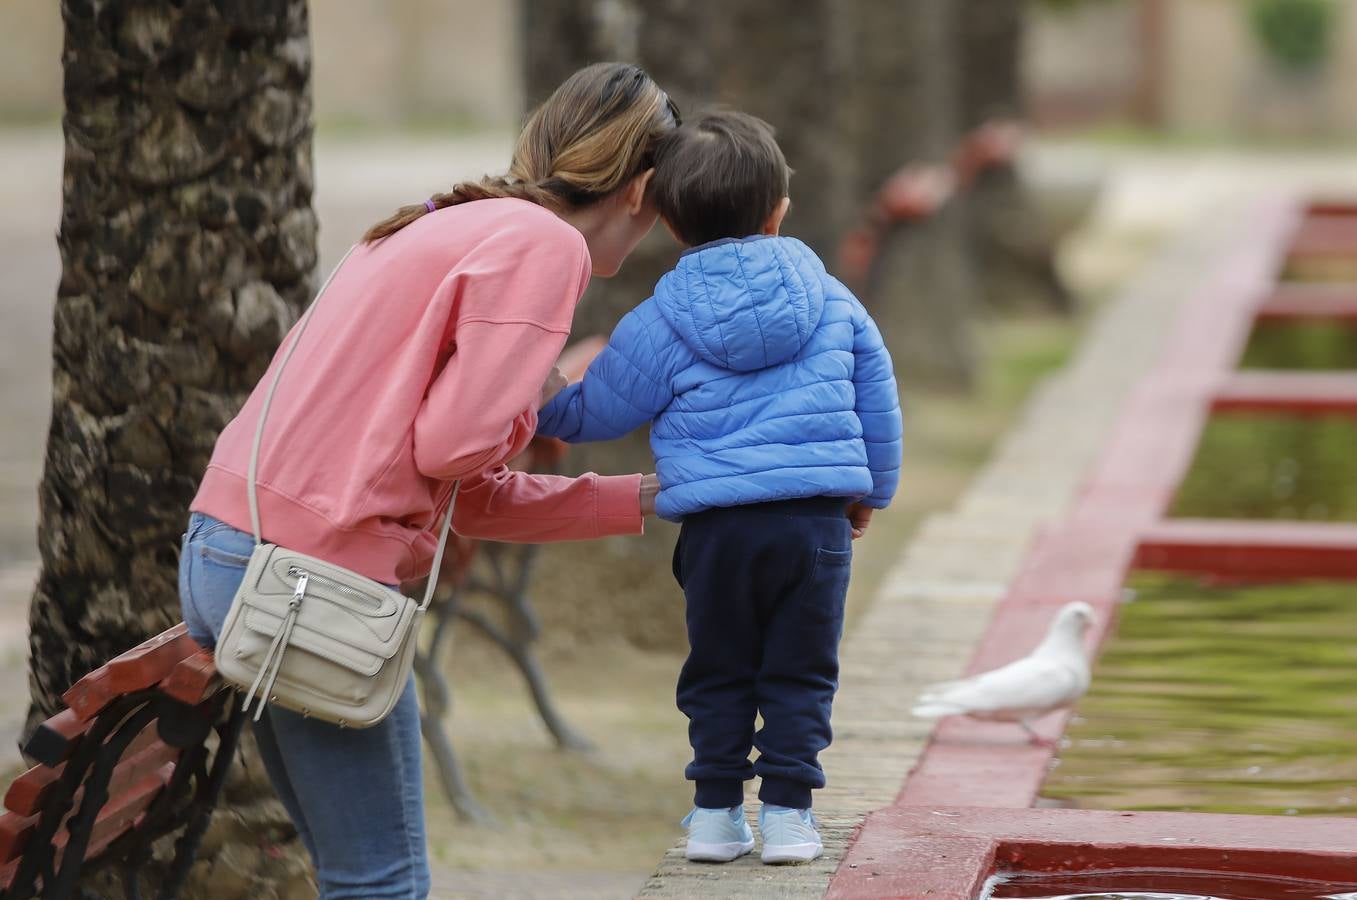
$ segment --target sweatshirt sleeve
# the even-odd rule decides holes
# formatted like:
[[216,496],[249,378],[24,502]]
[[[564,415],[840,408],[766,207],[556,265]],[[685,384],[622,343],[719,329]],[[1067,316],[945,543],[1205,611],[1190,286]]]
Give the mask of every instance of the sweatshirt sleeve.
[[540,390],[566,342],[575,306],[589,278],[589,259],[581,237],[578,241],[543,241],[531,246],[497,245],[494,256],[450,277],[441,289],[454,293],[448,302],[456,317],[451,335],[456,347],[444,367],[430,385],[414,422],[414,461],[421,475],[442,480],[463,478],[511,458],[525,447],[535,433]]
[[458,324],[457,347],[440,376],[432,383],[414,423],[414,456],[417,469],[427,477],[450,480],[469,475],[518,454],[533,437],[537,423],[536,408],[542,385],[564,346],[567,334],[534,324],[467,322]]
[[640,475],[604,476],[588,473],[575,478],[518,471],[499,466],[463,480],[454,513],[453,527],[457,534],[469,538],[532,543],[591,539],[611,535],[635,535],[644,532],[640,504]]
[[538,433],[573,443],[616,439],[648,423],[673,400],[673,391],[663,365],[663,358],[649,339],[643,305],[626,315],[614,331],[607,346],[590,365],[583,379],[561,391],[539,414]]
[[855,301],[853,354],[854,364],[855,411],[862,425],[868,460],[873,480],[873,492],[861,501],[868,507],[883,508],[889,504],[897,489],[902,451],[902,426],[897,385],[893,373],[893,364],[876,325],[864,308]]

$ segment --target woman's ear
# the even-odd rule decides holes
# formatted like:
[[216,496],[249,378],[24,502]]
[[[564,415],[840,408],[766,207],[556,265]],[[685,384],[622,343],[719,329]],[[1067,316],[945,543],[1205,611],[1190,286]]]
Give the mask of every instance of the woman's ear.
[[633,177],[625,189],[624,199],[626,210],[633,216],[640,213],[645,203],[649,183],[655,172],[655,168],[651,167]]
[[774,209],[765,222],[761,232],[762,234],[775,236],[779,234],[780,227],[785,216],[788,211],[790,203],[790,197],[784,197]]

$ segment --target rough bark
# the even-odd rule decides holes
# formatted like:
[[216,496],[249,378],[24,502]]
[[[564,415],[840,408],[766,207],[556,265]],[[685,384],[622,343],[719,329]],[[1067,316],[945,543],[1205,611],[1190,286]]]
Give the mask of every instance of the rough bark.
[[[791,211],[784,232],[804,239],[832,264],[833,247],[853,207],[853,155],[846,139],[848,110],[843,101],[851,49],[842,4],[831,0],[797,3],[794,12],[777,0],[530,0],[524,4],[526,87],[530,104],[544,99],[557,84],[581,66],[608,58],[634,61],[644,66],[687,114],[716,102],[745,110],[769,120],[793,169]],[[547,548],[544,565],[563,574],[557,584],[570,586],[560,603],[580,602],[571,612],[578,617],[596,616],[599,628],[621,633],[642,646],[683,647],[682,608],[666,564],[674,540],[673,527],[651,522],[645,538],[596,542],[585,555],[566,547]],[[593,281],[575,317],[574,336],[609,333],[623,314],[650,295],[658,278],[675,264],[680,250],[658,226],[613,279]],[[574,469],[606,472],[649,471],[653,464],[644,429],[618,442],[576,447],[569,463]]]
[[[672,528],[651,520],[643,538],[621,538],[592,542],[586,549],[570,545],[549,545],[543,548],[541,572],[553,572],[551,591],[538,589],[545,621],[567,617],[572,634],[619,635],[640,646],[675,649],[683,646],[682,613],[664,563],[675,534]],[[639,3],[624,0],[523,0],[525,93],[530,107],[542,101],[573,72],[589,63],[611,60],[639,61],[642,15]],[[595,334],[608,335],[625,312],[648,295],[658,276],[677,259],[678,249],[658,227],[635,251],[613,279],[594,279],[575,313],[572,340]],[[591,471],[612,474],[652,470],[653,465],[644,431],[607,444],[586,444],[573,448],[566,464],[571,473]],[[645,3],[648,15],[652,6],[683,6],[679,3]],[[686,108],[684,95],[674,92],[675,100]]]
[[[311,294],[317,228],[311,205],[310,51],[304,0],[174,3],[66,0],[64,53],[65,153],[59,245],[63,270],[54,313],[53,409],[40,497],[39,547],[43,569],[31,604],[30,722],[57,711],[62,691],[89,669],[178,620],[177,561],[187,508],[219,432],[259,378],[280,338]],[[249,749],[206,843],[189,896],[273,898],[305,895],[308,881],[293,831]]]
[[[1055,238],[1036,207],[1015,163],[988,168],[971,187],[966,200],[981,292],[987,305],[998,308],[1036,308],[1071,312],[1073,300],[1056,270],[1054,255]],[[957,58],[961,83],[960,114],[964,132],[998,120],[1017,121],[1022,117],[1021,52],[1023,21],[1028,4],[1016,0],[961,0],[960,52]]]
[[[907,163],[947,164],[962,131],[958,114],[960,85],[954,60],[957,42],[958,12],[952,0],[912,0],[906,3],[857,0],[853,5],[857,34],[854,42],[856,66],[852,93],[859,172],[856,192],[865,205],[891,175]],[[971,264],[965,215],[959,203],[951,201],[927,221],[899,223],[885,234],[870,275],[865,299],[882,330],[903,385],[920,379],[967,388],[975,377],[976,353],[971,324],[977,289]]]

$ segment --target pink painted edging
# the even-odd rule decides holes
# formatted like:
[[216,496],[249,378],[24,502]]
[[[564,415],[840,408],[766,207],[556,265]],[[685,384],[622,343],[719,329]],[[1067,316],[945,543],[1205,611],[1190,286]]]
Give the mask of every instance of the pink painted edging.
[[[1135,559],[1143,531],[1161,519],[1188,465],[1221,383],[1236,364],[1263,299],[1270,295],[1287,240],[1295,233],[1299,211],[1292,203],[1262,204],[1247,235],[1216,261],[1206,285],[1187,302],[1156,366],[1133,391],[1069,516],[1037,540],[1020,575],[998,606],[968,668],[968,674],[995,668],[1025,653],[1038,639],[1056,608],[1074,598],[1089,602],[1099,613],[1100,626],[1091,638],[1095,655],[1112,624],[1126,574]],[[963,805],[987,808],[982,821],[1030,809],[1049,770],[1053,750],[1028,745],[1024,734],[1014,726],[952,718],[939,723],[915,768],[909,773],[893,807],[870,815],[831,881],[827,897],[973,897],[995,863],[995,838],[953,834],[909,848],[902,832],[926,806]],[[1076,810],[1064,812],[1081,822],[1080,831],[1091,841],[1102,835],[1115,843],[1124,816]],[[1069,713],[1049,715],[1038,727],[1045,737],[1062,735]],[[873,852],[870,871],[875,884],[868,884],[859,870],[865,852]],[[1190,816],[1202,828],[1213,817]]]
[[1135,562],[1135,568],[1209,575],[1235,580],[1277,580],[1301,578],[1357,579],[1357,525],[1347,523],[1170,519],[1154,525],[1141,535]]
[[980,891],[992,870],[1002,867],[1041,872],[1091,872],[1130,868],[1161,868],[1202,872],[1211,888],[1224,889],[1230,874],[1266,873],[1270,876],[1357,884],[1357,857],[1352,852],[1355,823],[1347,818],[1289,818],[1280,829],[1273,817],[1189,813],[1046,809],[1006,809],[954,807],[896,807],[872,813],[842,863],[825,897],[835,900],[858,898],[929,898],[933,900],[970,900]]

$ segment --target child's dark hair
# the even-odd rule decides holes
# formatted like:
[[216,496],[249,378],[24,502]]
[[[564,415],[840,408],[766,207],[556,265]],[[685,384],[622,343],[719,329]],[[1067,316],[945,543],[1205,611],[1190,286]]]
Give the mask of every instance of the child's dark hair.
[[708,110],[661,138],[655,153],[655,170],[650,191],[664,220],[683,244],[694,246],[723,238],[740,238],[758,233],[782,199],[787,196],[790,171],[770,125],[757,117],[731,110]]

